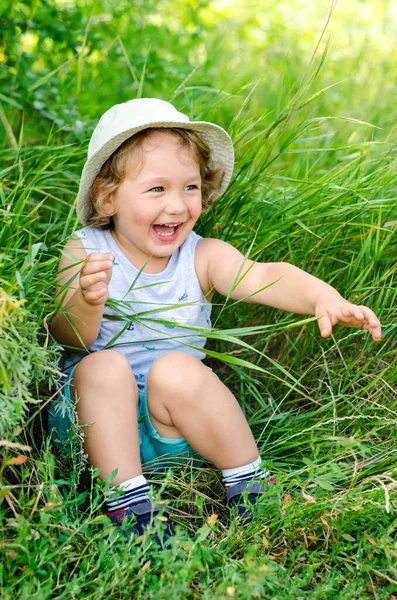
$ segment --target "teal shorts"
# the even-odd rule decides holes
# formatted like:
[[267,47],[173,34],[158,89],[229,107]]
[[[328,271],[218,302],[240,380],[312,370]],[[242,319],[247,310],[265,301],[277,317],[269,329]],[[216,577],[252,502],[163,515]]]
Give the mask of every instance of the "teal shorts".
[[[184,438],[166,438],[161,436],[154,427],[150,419],[147,398],[147,386],[139,391],[139,402],[137,411],[141,464],[146,466],[146,470],[163,470],[177,466],[186,465],[197,467],[201,466],[205,459],[197,454]],[[71,397],[71,387],[70,383],[77,365],[75,365],[60,390],[58,399],[52,402],[50,406],[48,421],[50,434],[58,448],[69,453],[84,439],[84,429],[91,425],[79,426],[75,409],[74,403]]]

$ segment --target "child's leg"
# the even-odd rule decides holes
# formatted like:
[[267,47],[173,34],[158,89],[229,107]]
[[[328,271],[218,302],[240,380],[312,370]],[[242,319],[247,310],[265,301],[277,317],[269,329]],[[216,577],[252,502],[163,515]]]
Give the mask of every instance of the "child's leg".
[[118,467],[118,472],[112,483],[115,485],[142,474],[140,458],[137,417],[138,392],[136,382],[128,360],[120,353],[113,350],[105,350],[88,355],[83,358],[76,369],[73,379],[72,399],[76,396],[79,399],[76,406],[80,424],[93,423],[84,428],[85,440],[85,449],[88,455],[90,464],[101,469],[100,477],[104,478]]
[[184,437],[196,452],[211,462],[220,469],[225,470],[253,463],[258,457],[258,450],[251,431],[238,403],[232,394],[214,373],[193,356],[182,352],[175,352],[166,355],[157,360],[150,369],[148,379],[148,404],[151,421],[161,436],[171,438]]
[[[85,438],[85,449],[88,455],[90,464],[101,469],[100,477],[104,478],[117,467],[118,473],[111,483],[118,488],[111,488],[106,494],[107,514],[114,523],[121,524],[124,518],[132,515],[136,516],[136,522],[126,533],[143,534],[155,515],[161,510],[157,507],[153,508],[148,496],[149,486],[146,478],[142,475],[137,417],[138,392],[136,382],[128,360],[119,352],[112,350],[103,350],[83,358],[76,369],[72,383],[72,396],[78,397],[77,408],[80,425],[91,424],[84,428]],[[167,515],[162,513],[163,541],[155,534],[155,538],[161,545],[173,533],[167,522]]]
[[222,470],[223,480],[229,504],[234,507],[243,527],[252,521],[252,507],[268,488],[266,481],[268,474],[261,469],[261,461],[252,433],[236,399],[221,381],[195,357],[181,352],[175,352],[164,356],[157,360],[151,368],[148,378],[148,404],[150,419],[160,435],[164,437],[184,437],[194,450]]

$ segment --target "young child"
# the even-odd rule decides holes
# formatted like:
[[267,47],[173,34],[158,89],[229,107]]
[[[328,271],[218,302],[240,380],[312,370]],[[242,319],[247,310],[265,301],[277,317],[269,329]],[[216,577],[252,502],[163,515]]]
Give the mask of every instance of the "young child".
[[[210,329],[211,297],[215,290],[236,300],[243,299],[297,313],[317,316],[322,337],[328,337],[336,323],[368,330],[375,341],[381,338],[380,322],[369,308],[348,303],[333,287],[287,263],[253,263],[232,246],[218,239],[203,239],[192,231],[201,213],[226,190],[232,175],[234,157],[231,139],[222,128],[207,122],[192,122],[167,102],[156,99],[137,99],[111,107],[102,117],[92,135],[76,205],[83,226],[66,245],[60,263],[58,282],[63,295],[62,308],[51,323],[54,336],[66,348],[62,368],[68,379],[62,393],[69,406],[75,405],[79,424],[84,426],[84,445],[90,464],[99,468],[101,479],[118,469],[106,498],[108,517],[117,524],[132,516],[129,532],[141,535],[159,510],[151,505],[148,485],[140,464],[150,462],[156,469],[187,456],[196,462],[209,461],[222,471],[227,500],[244,526],[252,520],[252,509],[267,487],[269,474],[263,470],[256,443],[236,399],[215,374],[203,364],[204,331]],[[52,406],[49,426],[57,431],[59,439],[66,440],[70,419]],[[167,516],[163,517],[165,540],[173,534]]]

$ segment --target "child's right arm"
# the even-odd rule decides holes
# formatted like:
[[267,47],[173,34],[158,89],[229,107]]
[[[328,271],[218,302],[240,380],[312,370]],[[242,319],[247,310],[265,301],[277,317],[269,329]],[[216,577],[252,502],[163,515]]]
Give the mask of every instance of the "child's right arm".
[[[110,254],[100,253],[94,253],[87,256],[82,243],[79,239],[73,238],[67,242],[61,259],[57,278],[58,284],[58,295],[63,294],[62,306],[63,312],[59,312],[52,321],[51,328],[53,335],[60,344],[82,350],[88,349],[94,344],[99,332],[105,303],[108,297],[108,286],[111,278],[114,256]],[[73,327],[77,330],[81,339],[76,334]]]

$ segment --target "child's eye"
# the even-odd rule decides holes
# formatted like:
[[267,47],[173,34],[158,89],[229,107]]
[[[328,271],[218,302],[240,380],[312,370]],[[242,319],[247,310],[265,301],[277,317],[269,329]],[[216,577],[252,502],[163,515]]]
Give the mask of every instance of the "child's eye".
[[188,189],[188,191],[196,189],[199,189],[197,185],[193,184],[189,185],[188,186],[187,184],[186,189]]
[[152,188],[148,191],[155,192],[160,192],[164,191],[164,187],[162,186],[157,186]]

